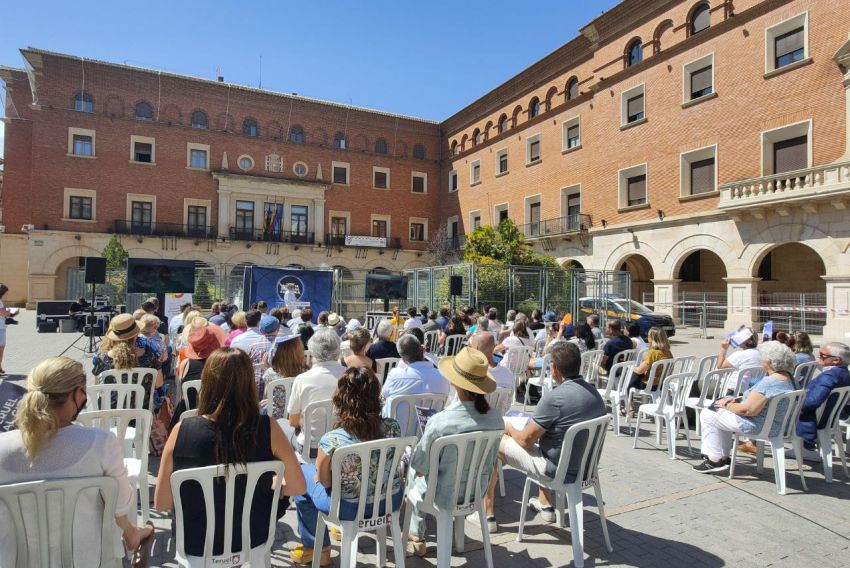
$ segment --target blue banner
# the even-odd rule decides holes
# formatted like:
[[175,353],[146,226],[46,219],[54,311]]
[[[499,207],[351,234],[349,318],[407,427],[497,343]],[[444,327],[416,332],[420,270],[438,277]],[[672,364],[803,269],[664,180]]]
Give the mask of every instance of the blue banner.
[[245,309],[262,300],[266,301],[270,308],[287,306],[291,311],[309,306],[312,310],[314,323],[320,311],[331,311],[333,284],[333,270],[302,270],[290,268],[274,268],[250,266],[245,268],[243,305]]

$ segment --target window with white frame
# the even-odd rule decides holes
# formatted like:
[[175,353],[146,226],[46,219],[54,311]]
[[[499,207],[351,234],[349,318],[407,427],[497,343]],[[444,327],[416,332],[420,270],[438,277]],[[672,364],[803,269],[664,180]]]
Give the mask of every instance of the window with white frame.
[[526,138],[526,164],[534,164],[541,161],[541,134],[537,134]]
[[409,223],[409,241],[423,242],[428,240],[428,220],[424,218],[410,218]]
[[716,192],[716,172],[717,146],[713,145],[680,154],[680,195],[684,197],[694,195],[699,195]]
[[619,208],[638,207],[648,204],[647,166],[646,163],[619,170]]
[[508,148],[504,148],[497,151],[496,154],[496,175],[503,175],[509,173]]
[[541,235],[541,212],[542,208],[540,195],[525,198],[525,219],[526,225],[525,236],[530,237]]
[[389,238],[391,226],[390,225],[390,216],[373,214],[371,216],[371,236],[378,237]]
[[447,236],[451,239],[456,239],[459,234],[459,220],[457,216],[453,216],[448,218],[447,223]]
[[570,228],[580,225],[581,205],[581,185],[575,185],[562,188],[561,193],[561,214]]
[[812,122],[808,120],[767,131],[761,133],[763,175],[777,174],[809,168],[812,162],[811,135]]
[[95,157],[95,144],[96,134],[94,130],[77,128],[68,128],[68,154],[77,157],[91,158]]
[[63,213],[63,220],[83,221],[87,222],[96,220],[96,191],[92,190],[75,188],[64,188]]
[[509,218],[509,207],[506,203],[504,204],[499,204],[494,207],[494,218],[496,225]]
[[578,116],[564,122],[562,127],[563,137],[562,149],[565,151],[575,149],[581,147],[580,118]]
[[140,234],[149,234],[153,227],[156,217],[156,197],[152,195],[136,194],[131,194],[126,195],[126,220],[130,225],[133,233]]
[[457,170],[452,170],[449,172],[448,189],[449,192],[454,192],[458,190],[458,174]]
[[332,183],[339,185],[350,185],[350,164],[348,163],[332,161]]
[[470,185],[474,185],[480,183],[481,179],[481,171],[480,160],[475,160],[470,163]]
[[238,157],[237,162],[238,167],[243,171],[250,171],[255,166],[254,161],[252,157],[248,155],[243,155]]
[[683,70],[683,103],[687,103],[698,100],[704,97],[714,94],[715,90],[714,85],[714,54],[712,53],[684,65]]
[[798,15],[766,29],[765,34],[765,72],[768,73],[785,68],[798,62],[808,59],[808,11]]
[[621,93],[621,126],[627,126],[640,123],[646,118],[645,113],[645,86],[642,84]]
[[130,148],[131,152],[130,156],[130,160],[137,163],[155,164],[155,140],[154,138],[131,135]]
[[210,146],[201,144],[187,143],[187,167],[194,169],[209,169],[209,163],[208,158],[210,150]]
[[390,168],[373,167],[373,189],[390,189]]
[[473,231],[481,226],[481,215],[480,211],[474,211],[469,213],[470,221],[470,226]]
[[186,226],[187,235],[195,237],[203,237],[207,235],[207,230],[209,226],[210,216],[209,216],[211,205],[210,200],[204,200],[188,198],[184,198],[184,223]]
[[411,191],[414,193],[427,193],[427,173],[413,171],[411,179]]

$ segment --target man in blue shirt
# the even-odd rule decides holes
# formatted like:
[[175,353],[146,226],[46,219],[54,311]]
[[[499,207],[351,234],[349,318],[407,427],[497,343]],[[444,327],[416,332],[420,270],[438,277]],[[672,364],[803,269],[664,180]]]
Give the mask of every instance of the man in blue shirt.
[[450,313],[448,308],[444,306],[439,309],[439,318],[435,321],[438,325],[441,332],[445,332],[445,330],[450,320],[449,315]]
[[[828,399],[834,388],[850,386],[850,372],[847,367],[850,362],[850,348],[846,344],[832,342],[826,344],[821,347],[818,355],[820,362],[824,365],[822,373],[811,380],[806,387],[806,395],[801,410],[796,430],[797,435],[804,440],[803,458],[812,461],[821,461],[820,454],[816,451],[817,429],[825,425],[817,423],[817,411]],[[831,405],[836,402],[832,400]]]
[[600,364],[607,374],[613,365],[614,358],[619,353],[623,351],[633,349],[633,344],[630,338],[624,335],[621,320],[613,319],[608,321],[607,326],[607,332],[609,339],[605,344],[603,348],[603,356]]

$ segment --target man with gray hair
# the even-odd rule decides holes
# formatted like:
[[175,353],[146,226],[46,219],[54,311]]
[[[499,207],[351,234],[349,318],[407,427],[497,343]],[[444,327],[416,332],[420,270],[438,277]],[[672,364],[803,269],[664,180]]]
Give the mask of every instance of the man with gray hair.
[[[390,371],[385,380],[382,393],[385,400],[384,415],[389,416],[390,407],[393,397],[401,395],[430,393],[449,394],[449,383],[432,363],[424,358],[424,349],[420,341],[413,334],[404,334],[396,343],[404,365],[400,365]],[[396,417],[402,424],[406,423],[405,417]]]
[[301,415],[305,407],[312,402],[331,399],[336,389],[338,379],[347,369],[339,363],[340,353],[340,340],[334,329],[324,328],[316,331],[309,339],[308,346],[314,363],[311,369],[295,377],[292,387],[292,392],[288,402],[289,422],[293,429],[302,425]]
[[[800,416],[796,429],[797,435],[804,440],[803,459],[811,461],[822,461],[817,448],[817,430],[824,425],[817,423],[817,410],[828,400],[833,389],[843,387],[850,386],[850,372],[847,367],[850,362],[850,348],[845,344],[837,342],[830,342],[821,347],[818,354],[818,358],[823,367],[822,373],[811,380],[806,387],[806,395],[801,409]],[[829,402],[830,410],[835,401]]]
[[376,330],[377,341],[370,346],[365,355],[373,360],[373,371],[377,371],[375,360],[385,358],[399,358],[399,354],[396,344],[390,340],[394,329],[393,325],[388,319],[383,319],[378,324]]

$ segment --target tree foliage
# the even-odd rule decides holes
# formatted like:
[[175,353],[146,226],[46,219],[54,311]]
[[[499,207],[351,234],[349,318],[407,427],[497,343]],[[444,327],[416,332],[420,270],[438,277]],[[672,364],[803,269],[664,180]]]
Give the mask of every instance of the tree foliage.
[[508,218],[499,223],[498,227],[486,226],[479,227],[466,237],[464,256],[464,261],[479,264],[499,264],[527,266],[557,267],[557,262],[553,257],[537,253],[527,244],[523,235],[515,223]]
[[106,258],[107,267],[113,269],[118,269],[125,268],[129,255],[118,239],[117,235],[113,235],[102,252],[102,257]]

